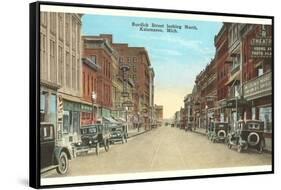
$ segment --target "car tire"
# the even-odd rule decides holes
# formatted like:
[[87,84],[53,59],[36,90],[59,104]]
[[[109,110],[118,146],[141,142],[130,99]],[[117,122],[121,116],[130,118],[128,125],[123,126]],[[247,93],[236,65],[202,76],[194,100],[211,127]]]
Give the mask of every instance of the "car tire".
[[69,161],[66,153],[65,152],[61,152],[58,159],[59,159],[58,162],[58,167],[56,169],[57,172],[62,175],[66,174],[68,170],[69,166]]

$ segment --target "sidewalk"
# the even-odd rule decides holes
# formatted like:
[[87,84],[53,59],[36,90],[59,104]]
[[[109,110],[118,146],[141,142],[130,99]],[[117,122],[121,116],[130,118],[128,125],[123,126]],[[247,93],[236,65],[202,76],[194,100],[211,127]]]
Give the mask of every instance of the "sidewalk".
[[144,129],[142,126],[139,130],[139,132],[137,128],[135,129],[129,129],[128,132],[128,138],[130,138],[144,133],[149,131],[151,130],[144,130]]
[[[264,150],[269,153],[273,152],[272,151],[272,139],[270,138],[265,138],[265,146]],[[206,136],[206,129],[202,128],[196,128],[196,130],[191,131],[194,132],[198,134],[200,134]]]

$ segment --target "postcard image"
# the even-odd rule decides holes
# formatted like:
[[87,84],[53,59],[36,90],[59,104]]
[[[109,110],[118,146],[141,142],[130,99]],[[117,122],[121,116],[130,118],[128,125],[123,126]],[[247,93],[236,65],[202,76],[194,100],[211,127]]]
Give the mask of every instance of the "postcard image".
[[273,80],[272,19],[247,16],[219,15],[167,12],[160,12],[149,10],[116,9],[95,7],[56,6],[40,4],[40,11],[40,182],[42,186],[67,184],[92,183],[97,182],[198,176],[266,172],[272,172],[273,90]]

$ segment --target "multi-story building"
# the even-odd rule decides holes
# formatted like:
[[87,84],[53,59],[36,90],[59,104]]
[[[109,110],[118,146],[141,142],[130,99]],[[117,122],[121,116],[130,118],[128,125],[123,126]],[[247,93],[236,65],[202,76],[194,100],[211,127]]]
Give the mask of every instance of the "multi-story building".
[[224,122],[224,121],[228,121],[228,110],[226,106],[227,105],[226,100],[227,102],[228,91],[228,87],[229,86],[225,85],[229,79],[229,74],[228,76],[230,66],[228,63],[228,59],[229,55],[228,50],[228,39],[229,41],[228,34],[228,28],[229,24],[224,23],[221,29],[217,35],[215,36],[215,40],[216,52],[215,59],[217,66],[217,72],[216,70],[217,78],[217,106],[219,107],[218,120]]
[[272,124],[272,57],[272,27],[269,25],[255,25],[247,24],[242,26],[241,33],[243,53],[242,76],[243,81],[242,96],[246,99],[247,103],[247,107],[245,107],[242,114],[244,119],[256,119],[264,121],[266,136],[271,136]]
[[82,58],[83,65],[82,66],[82,81],[83,91],[82,89],[83,95],[82,100],[86,102],[84,103],[88,105],[86,107],[84,104],[82,108],[81,106],[81,126],[90,125],[88,124],[96,123],[97,117],[97,107],[98,107],[96,103],[97,91],[97,72],[99,71],[100,67],[97,65],[96,60],[94,56],[90,56]]
[[41,97],[40,95],[41,106],[40,110],[42,117],[42,121],[48,121],[53,123],[56,128],[58,142],[69,144],[78,140],[80,124],[80,119],[82,87],[81,76],[82,71],[81,56],[81,19],[82,15],[78,14],[47,12],[41,12],[40,25],[40,73]]
[[110,120],[111,114],[111,110],[113,105],[112,98],[112,74],[113,62],[116,62],[117,56],[113,52],[113,50],[109,42],[105,39],[98,36],[83,36],[83,42],[84,48],[83,53],[85,57],[91,57],[92,60],[96,60],[97,65],[99,65],[101,71],[97,73],[97,104],[99,105],[98,110],[98,118],[101,120]]

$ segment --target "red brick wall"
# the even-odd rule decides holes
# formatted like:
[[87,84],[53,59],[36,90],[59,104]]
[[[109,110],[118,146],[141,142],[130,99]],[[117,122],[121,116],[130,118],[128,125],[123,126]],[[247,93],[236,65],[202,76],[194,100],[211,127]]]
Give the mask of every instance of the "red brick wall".
[[84,49],[84,57],[86,57],[91,55],[95,55],[97,64],[101,67],[97,74],[97,104],[108,108],[112,107],[112,98],[111,94],[112,88],[112,61],[110,56],[106,51],[101,48],[96,48],[98,49]]

